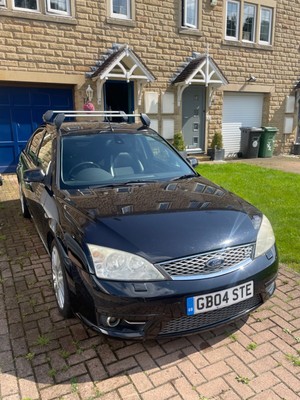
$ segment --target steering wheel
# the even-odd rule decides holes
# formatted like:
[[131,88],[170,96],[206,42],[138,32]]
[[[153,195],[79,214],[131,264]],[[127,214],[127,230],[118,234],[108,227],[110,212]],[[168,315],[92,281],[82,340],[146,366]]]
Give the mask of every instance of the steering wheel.
[[92,161],[87,161],[79,163],[72,167],[70,171],[69,170],[69,175],[71,178],[74,174],[76,170],[77,174],[80,171],[85,168],[96,168],[101,169],[100,165]]

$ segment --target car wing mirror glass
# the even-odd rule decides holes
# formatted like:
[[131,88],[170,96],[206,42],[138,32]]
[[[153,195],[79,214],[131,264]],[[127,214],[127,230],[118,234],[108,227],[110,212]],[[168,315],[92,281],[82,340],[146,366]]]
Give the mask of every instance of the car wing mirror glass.
[[28,183],[35,182],[40,183],[44,182],[45,178],[45,174],[43,170],[39,168],[34,168],[36,169],[31,169],[24,171],[23,176],[24,182]]
[[190,164],[192,167],[196,167],[198,165],[198,161],[197,158],[191,157],[187,157],[186,159]]

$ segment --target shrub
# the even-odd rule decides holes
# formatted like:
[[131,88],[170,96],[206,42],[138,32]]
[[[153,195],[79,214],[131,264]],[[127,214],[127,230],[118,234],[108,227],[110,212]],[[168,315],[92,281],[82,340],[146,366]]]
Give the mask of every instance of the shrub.
[[177,133],[175,133],[174,136],[173,144],[175,148],[179,151],[184,151],[185,149],[185,145],[183,136],[181,132]]
[[221,149],[223,148],[222,133],[218,132],[217,131],[214,135],[211,143],[211,146],[214,150],[215,148],[217,149]]

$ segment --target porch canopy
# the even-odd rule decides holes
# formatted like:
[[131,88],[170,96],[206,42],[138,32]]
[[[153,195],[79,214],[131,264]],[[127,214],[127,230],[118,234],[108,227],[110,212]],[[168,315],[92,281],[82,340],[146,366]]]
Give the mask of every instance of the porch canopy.
[[115,44],[103,61],[98,62],[93,72],[87,74],[87,76],[97,83],[97,100],[100,105],[102,101],[102,89],[106,80],[125,80],[128,82],[133,81],[137,81],[138,104],[141,105],[142,92],[144,85],[155,80],[154,76],[147,68],[131,48],[127,45],[121,45]]
[[229,83],[224,75],[212,58],[208,54],[202,55],[198,53],[193,53],[192,57],[187,64],[183,67],[182,71],[178,74],[172,82],[173,85],[177,86],[177,98],[178,106],[180,106],[183,90],[188,86],[192,84],[204,85],[209,88],[209,98],[211,102],[211,100],[214,90],[222,85],[225,85]]

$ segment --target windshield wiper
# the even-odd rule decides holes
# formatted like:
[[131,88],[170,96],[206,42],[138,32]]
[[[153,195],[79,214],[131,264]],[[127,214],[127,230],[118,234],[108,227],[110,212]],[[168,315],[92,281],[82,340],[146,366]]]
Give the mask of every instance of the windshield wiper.
[[191,178],[198,176],[195,174],[188,174],[184,175],[181,176],[177,177],[176,177],[170,180],[173,181],[181,180]]
[[105,188],[109,188],[127,186],[133,186],[137,185],[137,186],[151,183],[155,183],[158,181],[154,180],[130,180],[132,181],[119,182],[113,183],[109,183],[105,184],[105,183],[98,185],[89,186],[90,189]]

